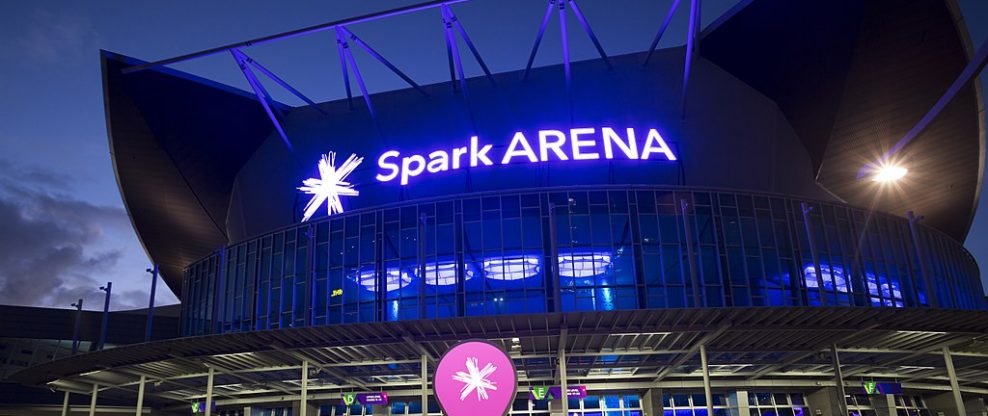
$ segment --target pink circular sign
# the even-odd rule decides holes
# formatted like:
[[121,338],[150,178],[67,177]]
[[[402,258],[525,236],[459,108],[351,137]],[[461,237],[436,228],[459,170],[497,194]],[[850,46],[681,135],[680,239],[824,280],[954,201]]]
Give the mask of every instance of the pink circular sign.
[[500,348],[486,341],[470,340],[456,345],[445,353],[439,361],[433,380],[435,394],[444,413],[449,416],[502,416],[506,415],[516,394],[516,372],[511,358]]

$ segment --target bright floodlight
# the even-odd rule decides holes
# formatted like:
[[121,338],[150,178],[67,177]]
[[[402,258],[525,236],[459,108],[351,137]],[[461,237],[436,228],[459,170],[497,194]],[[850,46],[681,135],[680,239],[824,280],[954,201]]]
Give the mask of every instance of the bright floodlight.
[[894,182],[904,177],[908,173],[908,169],[904,167],[895,165],[885,165],[878,168],[873,178],[874,181],[879,182]]

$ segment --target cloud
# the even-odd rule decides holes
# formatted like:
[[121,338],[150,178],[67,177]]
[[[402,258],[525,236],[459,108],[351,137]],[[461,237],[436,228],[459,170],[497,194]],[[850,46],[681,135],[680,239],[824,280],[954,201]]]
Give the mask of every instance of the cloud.
[[125,250],[121,248],[107,248],[106,233],[111,230],[127,230],[130,225],[125,211],[119,207],[97,205],[80,200],[67,194],[74,184],[55,173],[32,167],[26,167],[0,160],[0,304],[67,306],[79,298],[84,298],[89,305],[102,303],[102,293],[97,289],[114,271]]
[[92,21],[86,17],[63,10],[52,11],[37,9],[27,18],[30,23],[27,30],[23,31],[19,37],[13,39],[13,44],[26,56],[48,64],[54,63],[68,59],[77,59],[94,50],[98,35]]

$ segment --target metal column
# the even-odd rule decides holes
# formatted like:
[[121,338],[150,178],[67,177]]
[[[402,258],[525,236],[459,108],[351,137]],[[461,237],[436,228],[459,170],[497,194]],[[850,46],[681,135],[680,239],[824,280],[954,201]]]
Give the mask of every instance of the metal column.
[[422,416],[427,416],[428,412],[428,356],[424,354],[421,357],[421,404]]
[[[907,211],[907,217],[916,258],[919,262],[920,267],[921,277],[925,287],[925,293],[927,304],[934,308],[939,308],[939,300],[929,272],[928,265],[922,249],[922,245],[917,227],[918,221],[923,220],[922,216],[917,217],[913,211]],[[918,295],[916,301],[919,302]]]
[[68,416],[69,412],[69,397],[70,393],[67,391],[65,391],[64,394],[61,412],[61,416]]
[[205,416],[212,416],[212,409],[214,376],[214,371],[213,367],[209,367],[207,375],[207,383],[205,403]]
[[962,416],[966,415],[966,410],[959,386],[949,347],[944,346],[942,349],[943,356],[945,361],[947,373],[949,379],[957,413],[958,415]]
[[307,416],[307,396],[308,372],[308,360],[303,360],[301,369],[302,373],[301,378],[301,389],[300,393],[301,395],[299,416]]
[[702,371],[704,392],[706,404],[707,415],[714,415],[713,409],[712,396],[709,373],[708,363],[705,344],[701,344],[699,350],[701,361],[701,367]]
[[93,389],[92,389],[90,405],[89,410],[89,416],[95,416],[96,412],[96,408],[98,393],[98,384],[93,384]]
[[81,317],[83,304],[83,300],[81,297],[77,302],[71,305],[77,308],[73,332],[72,345],[71,353],[74,355],[78,352],[80,342],[78,338],[81,322]]
[[831,346],[832,361],[835,375],[835,385],[838,395],[838,406],[842,415],[848,413],[846,398],[845,388],[843,380],[843,375],[840,364],[838,352],[836,343]]
[[560,381],[560,390],[562,397],[557,399],[561,400],[561,408],[563,416],[569,416],[568,397],[568,385],[566,360],[566,345],[567,329],[563,328],[561,331],[558,349],[558,369]]
[[152,279],[149,302],[146,325],[145,342],[151,341],[153,323],[154,303],[156,292],[156,283],[158,279],[158,275],[159,267],[157,263],[155,263],[153,269],[148,269],[145,271],[152,274]]
[[146,376],[141,374],[138,387],[138,395],[137,399],[135,415],[137,416],[141,416],[142,412],[144,396],[145,385],[146,381]]
[[680,202],[683,228],[687,245],[687,257],[692,288],[693,307],[700,307],[704,306],[703,304],[700,285],[696,270],[697,266],[695,256],[693,238],[693,231],[692,222],[688,216],[689,204],[685,199],[681,199]]
[[824,285],[823,275],[819,259],[819,253],[816,246],[812,225],[810,219],[810,212],[814,209],[803,201],[800,204],[806,234],[810,252],[814,267],[817,282],[821,305],[827,306],[826,294],[824,291]]
[[105,295],[104,306],[99,337],[97,346],[97,350],[103,350],[105,343],[108,326],[108,316],[112,286],[112,282],[107,282],[106,286],[100,287],[100,290],[105,291]]

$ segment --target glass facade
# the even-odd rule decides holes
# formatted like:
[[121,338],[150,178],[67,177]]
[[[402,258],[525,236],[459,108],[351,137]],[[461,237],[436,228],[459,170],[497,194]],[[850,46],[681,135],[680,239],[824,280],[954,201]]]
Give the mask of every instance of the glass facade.
[[342,214],[280,230],[222,249],[187,267],[183,290],[183,335],[195,335],[342,323],[539,312],[698,307],[811,306],[986,308],[976,263],[960,244],[935,230],[917,226],[915,242],[907,219],[839,205],[769,195],[640,187],[597,187],[473,195],[416,202]]

